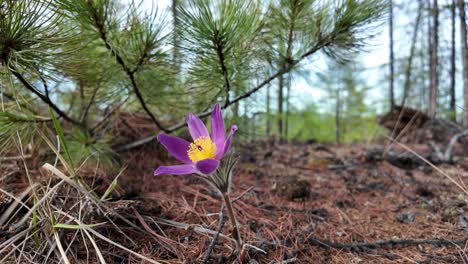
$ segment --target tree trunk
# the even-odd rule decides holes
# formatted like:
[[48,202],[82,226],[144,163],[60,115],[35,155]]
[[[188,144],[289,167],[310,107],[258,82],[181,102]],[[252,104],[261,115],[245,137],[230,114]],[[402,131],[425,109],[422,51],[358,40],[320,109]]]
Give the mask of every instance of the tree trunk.
[[267,86],[266,95],[266,135],[269,136],[271,135],[271,119],[270,94],[271,86],[269,85]]
[[341,136],[340,131],[341,127],[340,120],[341,111],[341,106],[340,89],[337,89],[336,92],[336,96],[335,115],[335,140],[338,145],[341,141],[340,140]]
[[438,83],[439,82],[438,77],[438,29],[439,25],[438,16],[439,11],[438,8],[438,0],[433,0],[432,14],[433,24],[432,28],[433,30],[431,41],[430,50],[430,82],[429,99],[428,114],[430,118],[435,118],[437,110]]
[[278,78],[278,134],[281,142],[283,138],[283,136],[282,138],[283,132],[283,95],[284,81],[284,77],[282,73]]
[[460,21],[461,39],[462,43],[461,47],[462,51],[463,71],[463,97],[464,101],[463,106],[463,118],[462,123],[464,127],[468,127],[468,58],[467,29],[465,9],[464,0],[458,0],[459,13]]
[[450,119],[454,122],[456,122],[456,110],[455,106],[456,100],[455,96],[456,76],[456,52],[455,39],[456,37],[455,32],[456,10],[456,0],[452,0],[451,11],[451,60],[450,79],[451,77],[450,86],[450,107],[449,105],[450,113]]
[[292,79],[291,73],[288,73],[287,83],[286,98],[286,108],[285,125],[284,138],[288,139],[289,128],[289,124],[290,106],[290,101],[291,83]]
[[408,59],[405,75],[403,97],[401,105],[405,106],[407,98],[408,97],[411,84],[411,80],[412,66],[416,48],[416,45],[419,28],[421,18],[422,8],[420,0],[419,2],[418,13],[416,19],[412,36],[412,40],[410,49],[410,53]]
[[393,0],[390,0],[389,11],[389,32],[390,44],[389,65],[390,69],[389,84],[390,108],[390,110],[393,110],[395,106],[394,89],[394,52],[393,23]]

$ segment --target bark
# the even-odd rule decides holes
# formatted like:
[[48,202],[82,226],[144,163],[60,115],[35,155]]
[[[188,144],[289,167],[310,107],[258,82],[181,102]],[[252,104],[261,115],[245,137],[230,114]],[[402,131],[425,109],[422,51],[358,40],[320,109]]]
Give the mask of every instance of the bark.
[[390,69],[389,84],[390,107],[390,111],[391,110],[395,107],[394,88],[394,45],[393,30],[394,32],[393,25],[393,2],[394,1],[390,0],[389,11],[389,32],[390,44],[389,65]]
[[408,59],[405,75],[404,88],[403,97],[402,101],[401,106],[405,106],[406,102],[409,92],[411,86],[411,82],[412,66],[415,53],[417,39],[419,28],[421,18],[422,10],[421,2],[419,0],[419,4],[418,13],[416,19],[412,36],[412,40],[410,49],[410,53]]
[[270,91],[271,87],[269,84],[267,88],[266,101],[266,135],[269,136],[271,135],[271,117],[270,100]]
[[438,18],[439,14],[438,5],[438,1],[434,0],[432,10],[432,17],[433,23],[432,28],[433,32],[431,37],[430,54],[430,80],[429,99],[428,114],[430,118],[434,119],[437,111],[438,81],[439,83],[438,76],[438,31],[439,23]]
[[340,120],[341,111],[341,106],[340,89],[337,89],[336,91],[336,95],[335,114],[335,139],[337,144],[338,144],[342,141],[340,141],[341,136],[340,131],[341,127]]
[[284,77],[282,73],[278,78],[278,134],[280,138],[281,139],[282,139],[283,131],[283,95],[284,81]]
[[286,108],[285,127],[284,136],[287,140],[288,137],[289,129],[289,124],[290,106],[290,102],[291,84],[291,77],[292,79],[291,73],[288,73],[288,79],[286,94]]
[[463,0],[458,0],[459,14],[460,21],[461,39],[462,43],[461,44],[463,67],[463,101],[464,99],[463,108],[463,118],[462,123],[464,127],[468,127],[468,54],[467,33],[468,35],[467,29],[465,9],[465,4]]
[[450,79],[451,77],[450,86],[450,103],[449,107],[450,111],[450,119],[454,122],[456,122],[456,104],[455,106],[456,100],[455,96],[456,76],[456,52],[455,39],[456,37],[455,32],[456,10],[456,0],[452,0],[451,11],[451,60]]

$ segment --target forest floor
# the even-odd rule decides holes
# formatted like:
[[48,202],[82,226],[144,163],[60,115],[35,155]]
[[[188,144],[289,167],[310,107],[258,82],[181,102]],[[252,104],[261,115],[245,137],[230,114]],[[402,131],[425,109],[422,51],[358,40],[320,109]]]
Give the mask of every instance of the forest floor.
[[[261,263],[363,263],[468,263],[468,201],[462,190],[448,179],[426,164],[410,169],[402,169],[367,154],[370,146],[353,145],[289,144],[274,144],[265,141],[247,144],[237,149],[241,162],[233,178],[232,198],[239,197],[234,204],[244,241],[265,251],[249,250],[249,256]],[[158,202],[160,209],[159,217],[186,224],[186,229],[168,226],[162,227],[168,238],[172,240],[179,259],[181,254],[189,263],[201,262],[213,236],[194,231],[194,227],[198,226],[213,230],[218,228],[221,203],[218,195],[205,182],[190,176],[172,176],[154,177],[150,176],[142,183],[140,178],[134,185],[139,193]],[[221,263],[232,262],[229,256],[234,246],[233,242],[220,237],[210,256],[208,263]],[[439,165],[440,170],[464,184],[468,183],[468,156],[452,165]],[[231,229],[227,220],[221,233],[229,236]],[[424,151],[420,146],[414,145],[414,149]],[[159,252],[161,258],[171,258]]]
[[[468,197],[448,178],[427,165],[403,169],[367,154],[372,146],[356,145],[282,144],[260,141],[236,147],[241,160],[233,177],[232,195],[244,242],[253,246],[247,251],[250,263],[468,263]],[[122,224],[121,229],[137,242],[137,246],[131,246],[119,233],[101,226],[95,228],[110,238],[150,258],[167,263],[232,263],[235,259],[232,254],[235,244],[229,239],[231,230],[227,216],[220,217],[221,198],[208,184],[194,176],[152,176],[153,170],[159,165],[171,163],[172,159],[159,159],[154,154],[142,159],[147,153],[138,151],[133,157],[129,154],[129,166],[122,175],[114,199],[106,203],[111,206],[153,235],[142,234]],[[443,172],[462,184],[468,184],[468,157],[463,157],[454,164],[437,165]],[[139,259],[114,247],[110,247],[103,252],[114,252],[106,255],[110,263],[142,263]],[[208,257],[207,251],[221,219],[221,234]],[[88,257],[83,249],[77,249],[83,259]],[[104,190],[110,179],[103,179],[101,186]],[[412,145],[416,151],[425,151],[419,145]]]

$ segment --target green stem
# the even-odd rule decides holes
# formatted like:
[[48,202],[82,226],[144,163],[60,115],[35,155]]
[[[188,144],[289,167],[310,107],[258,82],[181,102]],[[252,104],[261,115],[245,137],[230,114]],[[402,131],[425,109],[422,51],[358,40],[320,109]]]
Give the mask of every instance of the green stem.
[[240,256],[242,253],[243,245],[241,237],[240,232],[235,216],[231,200],[228,194],[227,193],[223,193],[223,197],[228,214],[230,222],[234,229],[233,235],[236,242],[236,246]]

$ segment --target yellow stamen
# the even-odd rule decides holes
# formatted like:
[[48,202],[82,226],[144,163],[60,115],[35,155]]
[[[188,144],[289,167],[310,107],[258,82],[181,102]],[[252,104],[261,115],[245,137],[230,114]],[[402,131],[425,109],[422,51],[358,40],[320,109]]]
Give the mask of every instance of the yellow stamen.
[[195,141],[190,144],[190,147],[188,151],[188,155],[192,162],[195,162],[206,159],[212,159],[216,156],[215,155],[217,149],[215,143],[208,137],[202,137],[204,136],[197,138]]

